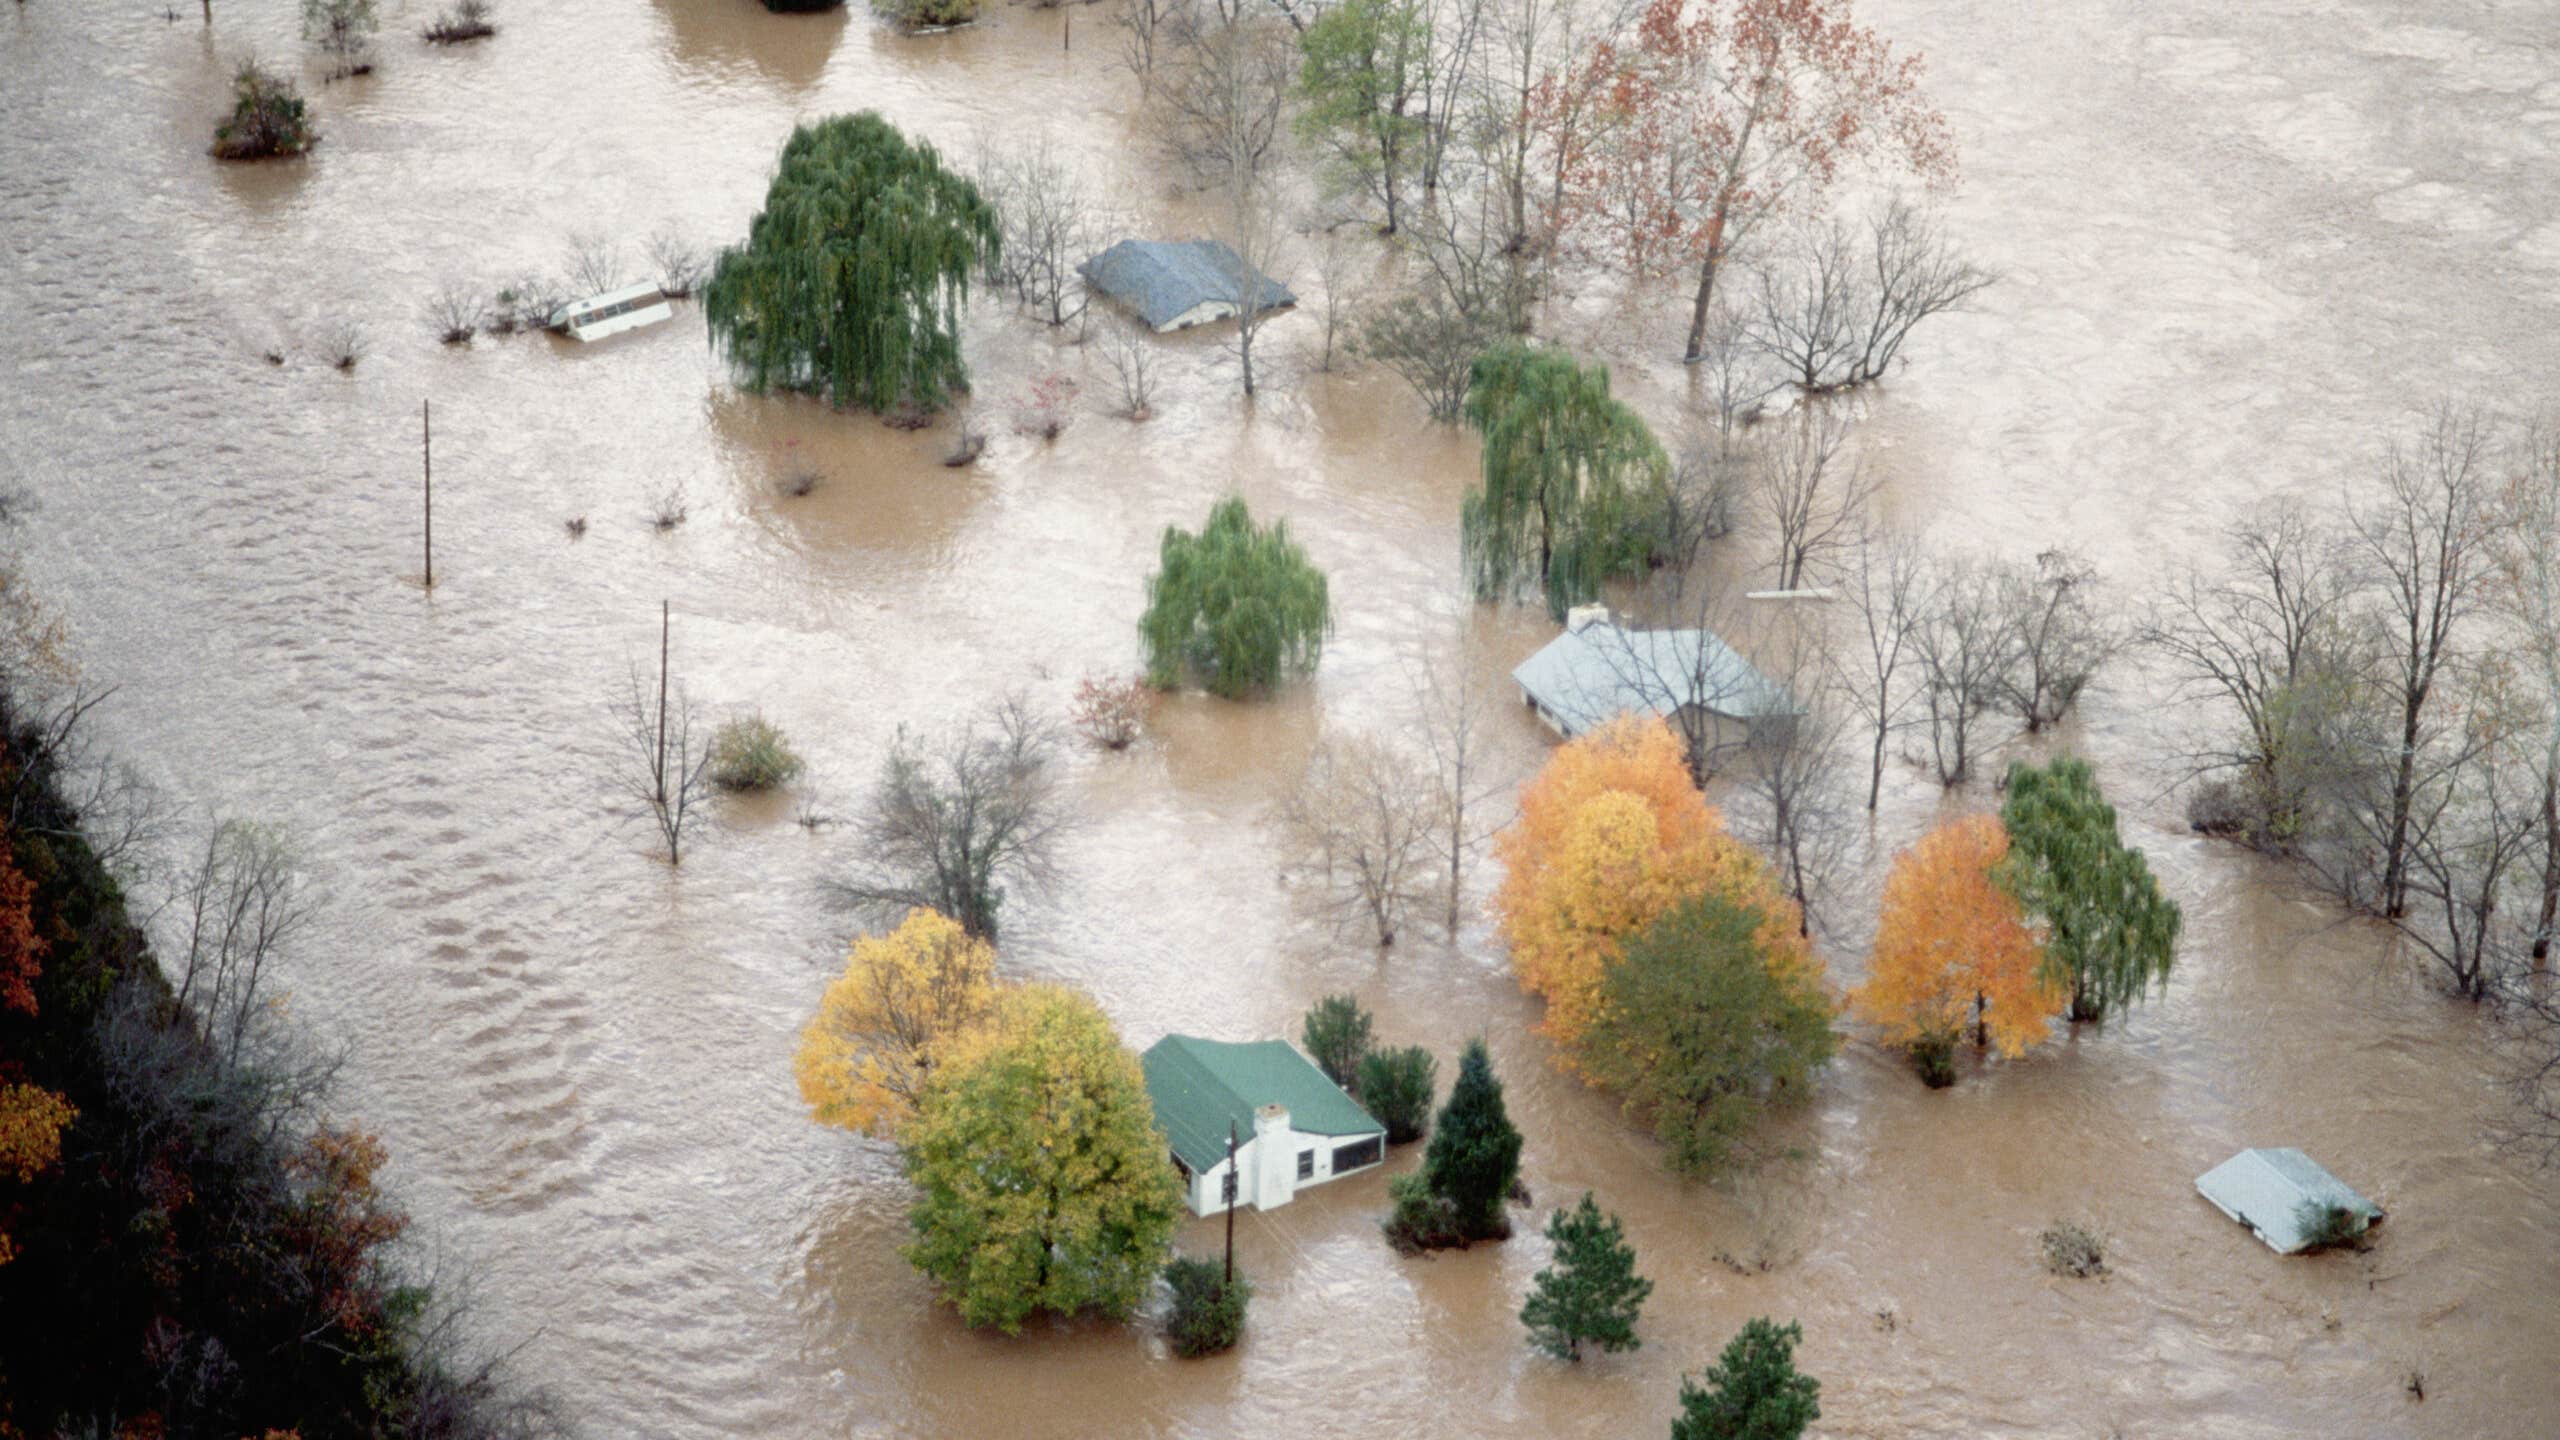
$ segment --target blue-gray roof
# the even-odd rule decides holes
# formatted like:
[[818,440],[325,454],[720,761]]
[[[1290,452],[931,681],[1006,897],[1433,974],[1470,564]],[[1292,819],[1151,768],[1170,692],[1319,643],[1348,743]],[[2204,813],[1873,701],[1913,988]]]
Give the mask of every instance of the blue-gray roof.
[[2292,1254],[2308,1245],[2306,1204],[2318,1210],[2334,1206],[2362,1216],[2368,1224],[2383,1217],[2380,1208],[2342,1183],[2301,1151],[2293,1148],[2246,1149],[2197,1179],[2196,1189],[2226,1214],[2246,1226],[2278,1253]]
[[1290,1111],[1290,1127],[1299,1133],[1342,1136],[1382,1133],[1385,1128],[1286,1041],[1221,1042],[1170,1034],[1141,1055],[1144,1078],[1158,1122],[1176,1154],[1195,1172],[1205,1172],[1223,1161],[1231,1129],[1240,1142],[1250,1142],[1255,1134],[1255,1112],[1261,1105],[1278,1104]]
[[1512,678],[1571,735],[1582,734],[1630,711],[1667,715],[1692,703],[1714,714],[1745,720],[1792,715],[1800,709],[1786,690],[1749,663],[1714,633],[1700,629],[1627,630],[1603,619],[1566,631],[1514,669]]
[[1079,265],[1079,271],[1091,284],[1135,311],[1151,326],[1162,328],[1202,303],[1221,302],[1241,308],[1245,293],[1243,277],[1250,274],[1260,286],[1260,310],[1295,305],[1295,298],[1285,287],[1245,265],[1231,248],[1215,239],[1172,242],[1125,240]]

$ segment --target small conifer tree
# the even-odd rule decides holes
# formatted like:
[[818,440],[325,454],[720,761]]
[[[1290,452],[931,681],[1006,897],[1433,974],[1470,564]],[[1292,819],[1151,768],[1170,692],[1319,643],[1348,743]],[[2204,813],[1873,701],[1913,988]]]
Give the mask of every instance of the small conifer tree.
[[1634,1326],[1641,1307],[1654,1286],[1635,1272],[1635,1251],[1624,1241],[1619,1217],[1601,1212],[1587,1190],[1574,1211],[1555,1210],[1545,1231],[1554,1248],[1554,1264],[1538,1272],[1521,1316],[1534,1346],[1559,1358],[1579,1362],[1586,1341],[1609,1353],[1638,1347]]
[[1672,1423],[1671,1440],[1796,1440],[1819,1414],[1819,1381],[1800,1373],[1793,1364],[1793,1348],[1801,1340],[1801,1328],[1793,1322],[1781,1327],[1762,1317],[1751,1320],[1696,1382],[1683,1378],[1680,1415]]

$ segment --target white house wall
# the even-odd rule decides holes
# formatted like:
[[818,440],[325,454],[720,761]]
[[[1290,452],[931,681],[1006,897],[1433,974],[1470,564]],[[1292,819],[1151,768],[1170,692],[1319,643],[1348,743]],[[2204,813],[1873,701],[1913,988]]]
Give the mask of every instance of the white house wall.
[[[1240,1186],[1239,1198],[1248,1208],[1268,1209],[1287,1204],[1297,1190],[1338,1178],[1332,1167],[1334,1151],[1363,1137],[1307,1134],[1289,1130],[1285,1147],[1269,1152],[1279,1161],[1266,1172],[1261,1164],[1266,1152],[1261,1148],[1277,1137],[1258,1137],[1237,1147],[1236,1162],[1246,1182]],[[1192,1177],[1187,1199],[1195,1214],[1210,1215],[1224,1210],[1222,1183],[1228,1164],[1222,1159],[1218,1164]],[[1312,1176],[1302,1180],[1296,1178],[1296,1161],[1301,1151],[1315,1150]],[[1340,1174],[1358,1173],[1383,1162],[1383,1140],[1381,1136],[1381,1160]]]

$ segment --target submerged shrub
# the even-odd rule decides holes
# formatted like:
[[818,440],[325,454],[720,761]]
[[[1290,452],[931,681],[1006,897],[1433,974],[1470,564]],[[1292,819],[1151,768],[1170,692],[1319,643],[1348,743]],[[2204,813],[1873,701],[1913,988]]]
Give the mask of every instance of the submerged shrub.
[[717,785],[733,791],[751,791],[775,788],[788,784],[804,771],[804,762],[789,745],[782,731],[758,713],[731,719],[719,727],[712,740],[711,775]]
[[1436,1088],[1436,1059],[1422,1046],[1371,1052],[1358,1061],[1356,1088],[1362,1105],[1386,1128],[1389,1144],[1404,1144],[1420,1139],[1427,1131]]
[[2304,1199],[2297,1208],[2297,1220],[2305,1238],[2302,1254],[2356,1244],[2369,1227],[2369,1218],[2354,1208]]
[[1221,1264],[1188,1256],[1174,1258],[1163,1271],[1173,1296],[1165,1324],[1166,1339],[1178,1355],[1189,1359],[1221,1352],[1233,1347],[1240,1339],[1252,1286],[1241,1275],[1227,1281]]
[[2041,1232],[2040,1241],[2045,1267],[2054,1274],[2076,1278],[2093,1278],[2107,1273],[2102,1239],[2092,1231],[2073,1222],[2059,1221]]
[[872,0],[875,10],[910,30],[917,30],[952,27],[973,22],[979,14],[979,0]]
[[290,80],[247,59],[234,74],[235,109],[229,118],[217,124],[212,152],[218,158],[240,160],[298,155],[306,152],[320,138],[309,122],[306,103]]
[[494,36],[497,27],[489,20],[489,0],[459,0],[451,9],[440,13],[421,33],[422,39],[435,44],[454,44]]

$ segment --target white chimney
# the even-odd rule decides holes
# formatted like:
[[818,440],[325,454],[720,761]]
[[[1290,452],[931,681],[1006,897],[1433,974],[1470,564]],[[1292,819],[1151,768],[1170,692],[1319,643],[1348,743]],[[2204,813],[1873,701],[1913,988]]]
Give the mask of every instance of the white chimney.
[[1276,1104],[1266,1104],[1256,1109],[1254,1121],[1256,1145],[1253,1184],[1254,1202],[1257,1208],[1268,1209],[1288,1202],[1295,1189],[1297,1160],[1287,1107]]

